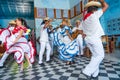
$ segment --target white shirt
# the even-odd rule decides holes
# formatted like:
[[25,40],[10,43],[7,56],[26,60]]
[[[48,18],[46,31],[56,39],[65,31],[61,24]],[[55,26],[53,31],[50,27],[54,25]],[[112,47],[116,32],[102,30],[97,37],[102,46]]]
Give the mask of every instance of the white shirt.
[[104,32],[100,23],[99,19],[102,15],[103,13],[102,9],[99,10],[90,15],[86,20],[82,22],[82,27],[83,31],[87,36],[85,37],[100,37],[105,34],[104,33]]
[[40,34],[40,42],[49,42],[48,34],[47,29],[46,27],[44,30],[44,25],[45,24],[41,25]]
[[83,30],[81,29],[82,25],[80,23],[79,27],[75,27],[72,29],[72,33],[73,32],[77,30]]

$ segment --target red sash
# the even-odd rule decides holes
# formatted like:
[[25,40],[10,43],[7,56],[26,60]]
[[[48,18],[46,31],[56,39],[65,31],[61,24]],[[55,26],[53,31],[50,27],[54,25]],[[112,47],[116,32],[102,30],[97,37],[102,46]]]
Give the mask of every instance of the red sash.
[[88,13],[84,16],[83,20],[85,21],[92,13],[91,11],[90,13]]

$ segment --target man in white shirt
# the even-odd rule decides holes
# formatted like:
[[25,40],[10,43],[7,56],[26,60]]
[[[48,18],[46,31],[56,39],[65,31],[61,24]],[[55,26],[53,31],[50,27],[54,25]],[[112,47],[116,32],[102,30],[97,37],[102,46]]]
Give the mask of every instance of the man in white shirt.
[[[82,26],[83,30],[83,34],[84,33],[86,34],[85,41],[92,54],[91,61],[89,63],[82,72],[88,79],[94,78],[98,78],[99,70],[99,66],[102,61],[104,57],[104,51],[101,39],[101,36],[104,35],[104,32],[101,25],[99,20],[103,13],[104,12],[107,10],[108,6],[108,5],[104,0],[100,0],[100,2],[90,1],[92,2],[87,3],[85,7],[87,10],[87,14],[84,16]],[[98,7],[102,7],[102,9],[99,9],[98,11]]]
[[[77,55],[83,55],[83,38],[81,34],[79,34],[76,39],[77,39],[77,41],[79,45],[80,54]],[[76,20],[76,25],[72,30],[72,32],[75,32],[77,30],[82,30],[82,25],[80,21],[81,20]]]
[[48,33],[49,19],[47,18],[46,17],[43,21],[42,25],[41,23],[40,37],[40,47],[39,60],[39,65],[40,65],[44,66],[43,62],[42,59],[43,61],[43,56],[45,49],[47,49],[46,52],[46,61],[49,62],[50,61],[50,57],[51,47],[49,41]]

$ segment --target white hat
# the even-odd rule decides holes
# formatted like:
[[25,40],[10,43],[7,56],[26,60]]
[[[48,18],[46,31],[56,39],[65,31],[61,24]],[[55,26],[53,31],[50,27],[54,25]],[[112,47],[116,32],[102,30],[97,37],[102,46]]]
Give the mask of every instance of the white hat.
[[85,8],[87,8],[91,6],[95,6],[100,7],[102,6],[100,2],[95,1],[92,1],[88,2],[85,6]]
[[42,20],[46,21],[44,20],[49,20],[49,17],[47,17]]
[[10,24],[15,24],[17,23],[13,20],[8,23]]

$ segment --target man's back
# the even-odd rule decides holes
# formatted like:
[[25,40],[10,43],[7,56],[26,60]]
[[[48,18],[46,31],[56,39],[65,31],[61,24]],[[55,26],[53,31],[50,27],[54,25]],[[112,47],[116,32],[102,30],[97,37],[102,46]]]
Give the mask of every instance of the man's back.
[[99,11],[96,11],[93,13],[83,21],[82,26],[83,26],[82,29],[83,27],[83,31],[87,36],[91,37],[92,36],[100,37],[98,36],[104,35],[104,32],[100,23],[99,18],[102,16],[103,12],[102,10],[97,10]]

